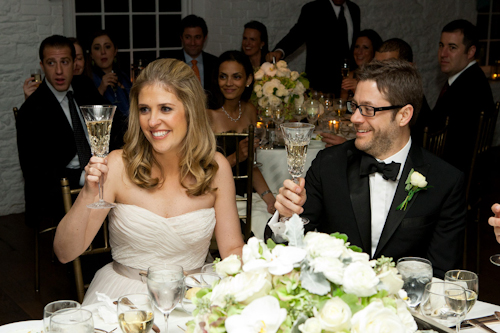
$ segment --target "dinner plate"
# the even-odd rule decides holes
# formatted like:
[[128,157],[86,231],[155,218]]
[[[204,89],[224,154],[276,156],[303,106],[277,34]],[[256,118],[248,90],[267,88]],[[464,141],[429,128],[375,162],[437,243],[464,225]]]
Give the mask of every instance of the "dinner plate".
[[8,324],[1,326],[0,327],[0,333],[40,333],[42,332],[43,322],[42,320],[28,320],[30,321],[25,321]]
[[323,141],[319,140],[310,140],[309,149],[313,148],[315,149],[320,148],[320,149],[325,147],[325,143]]

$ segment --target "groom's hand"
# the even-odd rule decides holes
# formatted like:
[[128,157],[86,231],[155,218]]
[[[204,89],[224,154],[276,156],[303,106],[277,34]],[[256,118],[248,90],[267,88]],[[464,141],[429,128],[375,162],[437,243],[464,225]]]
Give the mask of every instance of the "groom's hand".
[[299,178],[299,185],[295,184],[293,181],[289,179],[285,180],[283,184],[284,186],[280,188],[279,193],[276,198],[275,207],[281,216],[289,217],[293,215],[294,213],[300,215],[304,210],[302,207],[307,199],[305,187],[305,182],[304,178]]

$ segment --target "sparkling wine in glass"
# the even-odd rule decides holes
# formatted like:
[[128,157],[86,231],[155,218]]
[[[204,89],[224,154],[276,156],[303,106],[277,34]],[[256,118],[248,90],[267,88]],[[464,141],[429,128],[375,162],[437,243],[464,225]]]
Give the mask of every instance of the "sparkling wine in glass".
[[181,300],[183,298],[185,289],[184,284],[184,274],[182,266],[175,265],[165,264],[149,267],[148,272],[148,277],[147,281],[148,291],[156,306],[164,315],[165,323],[165,332],[168,332],[168,319],[171,312]]
[[[93,156],[97,156],[103,158],[107,156],[109,152],[110,135],[111,131],[113,117],[116,110],[116,106],[110,105],[88,105],[79,107],[84,117],[87,127],[92,154]],[[102,176],[99,181],[99,201],[86,206],[95,209],[114,208],[115,204],[104,201],[103,196],[103,191]]]
[[117,302],[117,307],[118,321],[120,328],[123,332],[138,333],[147,333],[151,331],[154,321],[154,307],[151,298],[146,294],[131,294],[120,297]]
[[47,304],[44,308],[43,315],[43,324],[44,330],[45,332],[49,332],[50,324],[50,317],[56,312],[63,309],[80,309],[81,307],[80,303],[77,302],[72,300],[59,300]]
[[431,262],[427,259],[415,257],[405,257],[399,259],[396,267],[401,275],[404,282],[403,288],[406,292],[408,296],[407,303],[409,307],[415,309],[420,304],[427,283],[431,282],[433,274]]
[[347,78],[349,75],[350,68],[349,64],[349,60],[345,58],[341,68],[341,74],[343,79]]
[[35,79],[34,80],[38,87],[41,82],[42,82],[42,78],[41,69],[37,68],[39,69],[32,69],[30,72],[31,77]]
[[307,119],[310,124],[314,124],[318,120],[320,112],[320,105],[318,101],[313,99],[311,99],[304,103],[307,115]]
[[473,272],[465,270],[450,270],[445,273],[445,281],[451,282],[461,286],[466,290],[466,294],[467,308],[466,312],[468,313],[472,308],[476,302],[478,297],[478,287],[479,287],[477,274]]
[[84,309],[62,309],[53,314],[50,318],[50,328],[49,332],[54,333],[94,333],[94,325],[93,321],[92,312],[88,310]]
[[298,184],[298,178],[303,174],[306,160],[307,151],[311,136],[315,127],[315,125],[296,122],[292,123],[287,123],[281,124],[281,127],[285,141],[285,145],[287,154],[287,158],[288,170],[292,177],[294,182]]
[[258,122],[254,130],[255,137],[259,140],[258,146],[254,148],[254,167],[261,167],[263,163],[257,162],[257,150],[262,144],[266,136],[266,128],[262,122]]

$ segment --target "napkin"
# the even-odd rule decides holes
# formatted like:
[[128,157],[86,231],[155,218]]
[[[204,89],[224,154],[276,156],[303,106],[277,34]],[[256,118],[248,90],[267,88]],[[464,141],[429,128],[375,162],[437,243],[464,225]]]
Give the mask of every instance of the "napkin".
[[106,294],[102,293],[96,292],[97,300],[102,302],[105,304],[98,307],[98,312],[101,318],[103,319],[104,323],[109,324],[117,323],[117,316],[116,307],[111,300]]
[[281,243],[288,241],[288,239],[286,235],[285,236],[286,228],[286,224],[282,222],[279,221],[279,213],[280,212],[276,211],[268,223],[269,226],[273,233],[273,238],[276,242]]

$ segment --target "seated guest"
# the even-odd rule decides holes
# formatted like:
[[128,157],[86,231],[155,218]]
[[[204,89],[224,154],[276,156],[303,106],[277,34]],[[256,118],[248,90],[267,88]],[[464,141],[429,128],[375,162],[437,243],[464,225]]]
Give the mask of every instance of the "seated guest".
[[[84,55],[83,50],[78,39],[71,37],[67,38],[74,44],[76,54],[75,58],[74,63],[73,75],[80,75],[84,72],[85,66],[85,59]],[[26,100],[38,87],[40,83],[35,82],[35,77],[30,77],[25,80],[23,87],[24,94]]]
[[441,70],[448,77],[432,112],[432,121],[433,129],[443,128],[446,117],[449,117],[449,125],[444,150],[443,159],[467,174],[470,168],[471,159],[477,133],[477,128],[481,111],[492,112],[494,108],[492,93],[488,80],[475,59],[478,42],[478,35],[476,27],[471,23],[465,20],[457,20],[448,24],[443,28],[439,44],[438,57]]
[[[418,116],[423,94],[422,81],[414,66],[405,61],[392,59],[381,62],[375,61],[362,67],[359,72],[359,82],[351,106],[353,114],[351,119],[357,131],[356,139],[320,151],[307,173],[305,179],[301,178],[299,186],[290,180],[286,180],[277,197],[275,206],[280,215],[287,216],[297,213],[309,219],[310,223],[305,226],[306,231],[315,229],[327,233],[339,232],[347,234],[351,244],[359,246],[374,259],[382,255],[396,259],[407,256],[428,258],[432,263],[435,276],[442,278],[447,270],[460,267],[466,211],[463,173],[413,143],[410,133],[410,121]],[[404,209],[400,207],[410,193],[405,190],[405,183],[411,170],[422,174],[430,188],[417,192]],[[277,212],[271,221],[275,222],[278,216]]]
[[[90,158],[91,154],[86,126],[78,107],[82,105],[97,104],[110,104],[99,93],[90,80],[84,76],[74,76],[75,49],[73,43],[66,37],[55,35],[44,39],[39,48],[40,63],[45,75],[45,79],[20,108],[16,124],[18,148],[21,167],[25,181],[26,221],[28,225],[35,226],[43,220],[59,220],[63,214],[60,178],[68,177],[72,188],[82,187],[84,179],[84,168]],[[111,150],[121,146],[124,121],[116,116],[112,128]],[[44,147],[39,146],[42,142]]]
[[266,61],[265,57],[269,51],[268,46],[268,38],[267,29],[265,25],[258,21],[251,21],[244,25],[244,30],[242,42],[242,51],[248,56],[251,63],[254,69],[254,72],[258,70],[262,64]]
[[[257,121],[256,116],[257,112],[255,106],[248,101],[251,95],[253,88],[253,71],[249,60],[244,54],[238,51],[227,51],[220,56],[218,60],[218,77],[217,82],[214,82],[213,87],[218,86],[218,89],[214,89],[213,94],[216,98],[218,107],[214,109],[209,109],[208,114],[211,121],[212,128],[215,133],[230,132],[242,133],[251,124],[255,125]],[[275,213],[274,205],[275,199],[267,184],[258,168],[253,168],[253,185],[256,192],[261,195],[262,199],[266,202],[269,214]],[[234,167],[238,164],[243,173],[246,173],[247,163],[245,162],[248,152],[248,139],[241,140],[238,148],[240,152],[239,156],[240,160],[236,160],[236,152],[237,147],[227,147],[233,151],[227,152],[227,158],[231,166]],[[245,183],[237,182],[236,186],[238,195],[244,195],[246,191]]]
[[[109,213],[110,242],[114,261],[100,269],[96,274],[85,296],[84,305],[97,302],[95,291],[103,292],[113,299],[128,293],[147,293],[147,284],[140,279],[139,272],[151,266],[166,263],[181,265],[185,271],[197,269],[204,265],[211,239],[214,231],[222,258],[234,253],[240,255],[243,244],[236,207],[234,185],[229,164],[223,156],[216,152],[216,145],[207,117],[204,92],[194,72],[183,62],[173,59],[159,59],[149,64],[136,79],[131,91],[129,127],[125,135],[125,145],[123,149],[114,151],[105,159],[93,156],[86,168],[87,174],[84,186],[71,209],[58,226],[54,242],[54,250],[60,261],[66,263],[75,259],[88,247]],[[104,200],[117,203],[114,209],[90,210],[87,205],[98,200],[99,178],[104,179]]]
[[488,223],[492,226],[494,227],[494,234],[496,238],[497,242],[499,242],[500,244],[500,204],[497,203],[493,205],[491,209],[494,214],[494,216],[489,218]]
[[131,87],[131,81],[127,74],[119,68],[119,64],[116,57],[118,50],[114,41],[106,31],[102,30],[95,33],[92,40],[90,50],[90,58],[92,59],[91,76],[95,85],[101,94],[114,105],[117,106],[117,111],[121,112],[124,116],[128,116],[129,112],[129,95]]

